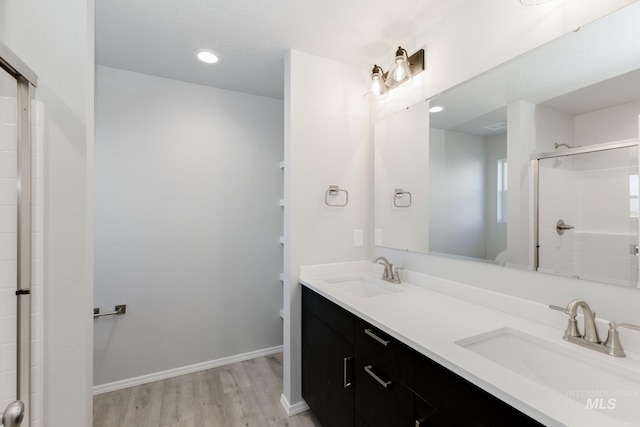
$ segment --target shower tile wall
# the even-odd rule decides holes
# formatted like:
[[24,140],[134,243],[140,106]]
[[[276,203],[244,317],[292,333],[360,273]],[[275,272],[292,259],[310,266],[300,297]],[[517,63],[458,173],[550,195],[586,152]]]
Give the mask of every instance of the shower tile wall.
[[[582,189],[571,170],[540,167],[539,235],[541,245],[539,256],[540,270],[557,274],[570,275],[575,274],[576,268],[573,255],[576,245],[576,233],[566,233],[562,236],[558,235],[556,231],[557,220],[562,219],[567,223],[575,226],[582,221],[583,210],[576,207],[582,206]],[[561,187],[555,183],[564,183]]]
[[[587,279],[598,280],[630,286],[637,281],[637,257],[630,256],[630,244],[638,244],[637,217],[630,215],[629,175],[637,172],[637,168],[628,168],[628,152],[599,153],[601,165],[598,169],[592,169],[593,165],[585,164],[584,159],[561,158],[562,168],[541,167],[540,180],[540,270]],[[555,227],[559,218],[576,228],[561,235],[557,234]],[[625,167],[614,166],[617,157]],[[559,162],[551,159],[546,162]]]
[[[17,150],[16,122],[17,106],[15,96],[0,96],[0,407],[0,412],[11,402],[15,399],[16,371],[16,306],[15,302],[17,250],[17,207],[16,196]],[[4,94],[11,91],[3,79],[0,83]]]
[[[610,278],[617,282],[624,284],[637,281],[637,258],[630,255],[630,244],[637,244],[637,217],[631,217],[629,204],[629,179],[630,171],[628,166],[608,169],[582,172],[581,177],[584,187],[589,190],[584,192],[584,216],[582,226],[584,232],[576,234],[581,238],[577,246],[576,257],[580,262],[580,269],[585,277],[602,278]],[[637,169],[631,172],[637,174]]]

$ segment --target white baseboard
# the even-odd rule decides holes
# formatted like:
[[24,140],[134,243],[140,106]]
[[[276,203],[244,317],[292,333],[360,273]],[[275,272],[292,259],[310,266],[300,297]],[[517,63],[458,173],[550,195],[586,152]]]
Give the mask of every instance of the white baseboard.
[[268,348],[209,361],[196,364],[140,376],[128,379],[113,382],[99,385],[93,387],[93,395],[96,395],[156,381],[196,372],[222,366],[269,355],[275,354],[283,351],[283,345],[279,346]]
[[287,416],[292,416],[300,413],[310,409],[304,400],[301,401],[295,404],[291,405],[284,394],[281,394],[280,402],[286,412]]

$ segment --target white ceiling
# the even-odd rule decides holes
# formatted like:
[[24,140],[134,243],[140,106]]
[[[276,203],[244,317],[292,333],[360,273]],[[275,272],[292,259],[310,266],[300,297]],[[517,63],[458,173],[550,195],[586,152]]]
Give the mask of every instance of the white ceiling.
[[[376,59],[393,56],[397,45],[405,43],[457,6],[463,0],[345,0],[97,0],[96,5],[96,64],[200,84],[275,98],[283,98],[285,53],[291,48],[361,67],[365,75]],[[197,49],[211,49],[222,55],[222,64],[206,65],[196,60],[194,54]]]

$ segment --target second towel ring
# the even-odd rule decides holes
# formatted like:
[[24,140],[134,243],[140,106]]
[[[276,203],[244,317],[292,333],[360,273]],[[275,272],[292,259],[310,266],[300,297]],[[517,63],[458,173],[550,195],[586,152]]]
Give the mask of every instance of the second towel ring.
[[[400,208],[406,208],[411,206],[412,204],[412,197],[411,193],[400,188],[396,188],[394,194],[394,206]],[[402,199],[404,195],[408,195],[409,201],[408,199],[408,204],[403,204],[399,205],[398,203],[398,199]]]

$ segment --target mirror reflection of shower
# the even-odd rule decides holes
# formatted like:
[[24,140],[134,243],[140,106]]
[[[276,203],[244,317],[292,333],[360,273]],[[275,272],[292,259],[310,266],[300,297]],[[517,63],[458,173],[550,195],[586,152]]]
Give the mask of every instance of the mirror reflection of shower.
[[533,160],[537,162],[537,239],[536,266],[539,271],[634,287],[638,286],[638,225],[639,203],[638,166],[638,140],[578,147],[565,144],[554,144],[556,151],[533,156]]

